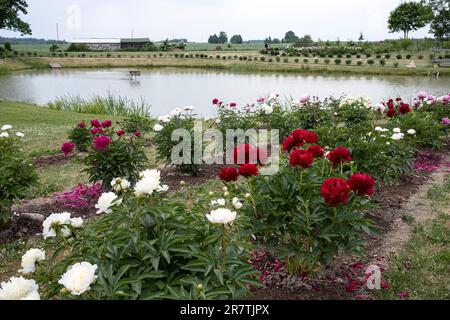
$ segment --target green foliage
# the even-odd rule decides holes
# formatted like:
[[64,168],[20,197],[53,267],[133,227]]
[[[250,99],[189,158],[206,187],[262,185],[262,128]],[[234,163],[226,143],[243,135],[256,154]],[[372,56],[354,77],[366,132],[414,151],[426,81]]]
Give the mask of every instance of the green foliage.
[[0,2],[0,30],[3,29],[20,32],[23,35],[27,34],[31,34],[31,30],[30,25],[22,20],[19,16],[22,15],[26,15],[28,6],[25,0],[9,0]]
[[21,148],[20,138],[13,136],[11,132],[9,137],[0,137],[0,221],[0,230],[3,223],[8,221],[10,218],[10,208],[14,201],[22,199],[29,196],[31,187],[37,183],[37,176],[31,162]]
[[417,2],[406,2],[401,4],[391,12],[388,21],[388,27],[391,32],[397,32],[402,31],[406,40],[410,31],[414,31],[424,27],[430,20],[432,13],[429,7]]
[[123,127],[124,130],[128,132],[139,132],[146,133],[151,131],[153,126],[155,122],[155,120],[149,117],[138,115],[140,114],[134,114],[136,115],[131,115],[124,119],[121,123]]
[[75,144],[78,151],[83,152],[87,152],[88,148],[92,142],[92,136],[89,131],[84,122],[82,122],[79,124],[69,132],[69,134],[68,138]]
[[[218,299],[238,299],[244,297],[249,291],[249,285],[259,286],[260,282],[256,280],[256,272],[248,263],[250,246],[242,229],[249,227],[247,216],[241,214],[232,224],[222,225],[210,224],[204,216],[210,207],[201,202],[194,208],[188,208],[180,202],[175,202],[158,193],[148,196],[137,198],[132,191],[124,193],[122,204],[114,206],[112,212],[91,223],[71,245],[71,254],[58,263],[54,269],[61,273],[74,262],[88,261],[99,266],[98,278],[89,292],[79,297],[80,299],[120,300],[189,299],[195,300]],[[59,294],[61,286],[55,283],[49,287],[49,297]]]
[[235,35],[234,35],[230,38],[230,42],[234,44],[242,44],[243,42],[242,36],[239,34]]

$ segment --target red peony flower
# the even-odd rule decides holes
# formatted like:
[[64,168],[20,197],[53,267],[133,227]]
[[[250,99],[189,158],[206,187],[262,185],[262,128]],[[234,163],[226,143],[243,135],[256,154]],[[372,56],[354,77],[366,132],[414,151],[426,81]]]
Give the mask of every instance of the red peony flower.
[[375,181],[372,177],[366,174],[360,173],[355,173],[348,179],[348,183],[350,187],[358,196],[362,196],[366,195],[370,196],[373,195],[374,191]]
[[386,116],[390,118],[394,117],[396,114],[396,113],[395,109],[391,108],[389,108],[386,112]]
[[346,204],[348,200],[350,188],[348,184],[344,179],[340,178],[328,178],[323,182],[321,189],[321,194],[325,201],[326,205],[336,206]]
[[307,168],[310,167],[314,160],[314,157],[312,153],[306,150],[302,150],[296,149],[290,153],[290,163],[291,167],[294,167],[299,166],[303,168]]
[[222,181],[227,182],[236,181],[238,178],[239,173],[238,172],[235,168],[229,167],[228,168],[224,168],[220,171],[219,176],[219,177]]
[[306,143],[317,143],[318,141],[318,137],[316,133],[310,131],[306,131],[305,129],[304,135],[304,139]]
[[220,101],[216,98],[214,99],[213,99],[212,103],[213,105],[217,105],[219,102]]
[[94,145],[95,149],[100,150],[106,150],[109,145],[111,141],[110,137],[108,136],[99,136],[94,139]]
[[257,165],[253,164],[244,164],[240,166],[239,165],[238,171],[239,169],[239,174],[245,177],[256,176],[258,175],[258,169]]
[[141,135],[141,132],[136,132],[132,134],[136,137],[141,137],[142,133]]
[[121,129],[123,130],[119,130],[115,133],[119,136],[123,136],[125,134],[125,130]]
[[397,102],[402,101],[402,98],[401,97],[397,97],[396,100]]
[[391,98],[387,104],[388,108],[393,108],[394,106],[393,101]]
[[332,162],[333,166],[337,166],[341,164],[341,163],[348,162],[352,160],[350,153],[350,151],[344,147],[340,146],[339,146],[327,155],[327,159]]
[[106,128],[112,125],[112,121],[110,120],[106,120],[102,123],[102,127],[105,128]]
[[293,137],[292,136],[288,136],[282,143],[282,150],[288,152],[295,146],[295,142]]
[[256,163],[257,155],[257,149],[256,149],[249,144],[243,144],[236,146],[233,150],[233,159],[235,164],[241,164]]
[[94,128],[90,130],[91,134],[94,135],[104,132],[103,131],[101,128]]
[[64,153],[64,156],[67,157],[70,152],[72,152],[75,147],[75,144],[71,142],[66,142],[61,145],[61,149]]
[[91,125],[97,128],[101,128],[102,126],[99,120],[97,119],[92,120],[90,121]]
[[233,102],[229,104],[231,108],[232,107],[236,107],[237,105],[237,104]]
[[323,156],[325,152],[325,151],[321,146],[317,145],[311,145],[310,147],[309,145],[308,151],[312,153],[314,157],[319,158]]
[[304,143],[306,130],[300,129],[295,129],[291,134],[291,135],[294,140],[295,147],[296,146],[302,146]]
[[400,109],[398,109],[401,114],[406,114],[410,112],[411,112],[411,110],[409,104],[406,104],[402,103],[399,108]]
[[84,128],[85,127],[85,123],[83,122],[81,122],[77,125],[81,128]]

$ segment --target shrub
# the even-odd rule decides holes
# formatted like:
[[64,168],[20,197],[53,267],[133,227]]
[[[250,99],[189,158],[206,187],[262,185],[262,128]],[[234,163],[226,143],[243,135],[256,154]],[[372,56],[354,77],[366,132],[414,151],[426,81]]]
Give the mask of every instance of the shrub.
[[377,54],[376,57],[376,59],[381,59],[381,54]]
[[370,58],[372,55],[369,53],[367,53],[366,56],[366,58]]
[[287,58],[283,58],[283,62],[286,63],[290,62],[289,61],[289,59]]
[[358,66],[360,66],[364,63],[363,62],[362,60],[358,60],[357,63]]
[[24,153],[21,146],[21,133],[13,133],[11,126],[5,125],[0,129],[0,195],[0,230],[9,221],[11,213],[11,207],[14,201],[22,199],[30,195],[30,188],[37,183],[37,176],[32,166],[31,162]]
[[398,60],[402,59],[402,55],[401,54],[397,54],[396,57]]
[[145,154],[143,146],[143,140],[140,132],[126,132],[122,129],[116,130],[109,119],[101,122],[97,119],[91,120],[89,129],[92,141],[87,148],[88,155],[84,160],[86,167],[83,171],[89,175],[89,180],[94,183],[101,181],[104,190],[111,190],[111,181],[115,178],[122,177],[133,183],[137,180],[139,172],[144,168],[148,160]]
[[[344,162],[334,167],[323,155],[323,149],[317,147],[313,154],[310,150],[311,143],[305,143],[299,150],[284,141],[285,153],[280,161],[280,171],[272,176],[258,176],[246,178],[248,188],[244,188],[241,192],[247,192],[251,195],[253,206],[247,209],[247,215],[252,218],[254,234],[286,262],[288,271],[292,274],[298,274],[302,272],[311,273],[317,271],[320,265],[329,263],[340,248],[349,251],[358,252],[362,251],[361,242],[361,232],[373,233],[374,229],[372,222],[361,213],[368,208],[368,198],[364,196],[358,196],[352,193],[346,180],[352,173],[348,164]],[[285,141],[291,139],[293,143],[303,135],[312,143],[315,139],[315,134],[306,131],[296,130]],[[333,199],[339,199],[335,202],[329,198],[329,192],[340,194]],[[302,195],[297,197],[291,195]]]
[[319,64],[319,59],[317,58],[315,58],[314,62],[316,63],[314,64]]
[[411,54],[407,54],[406,57],[406,59],[411,59],[412,55]]
[[385,59],[390,59],[391,55],[389,54],[387,54],[383,57],[385,57]]
[[425,57],[422,55],[418,55],[418,59],[421,60]]
[[346,58],[349,59],[353,58],[352,57],[352,55],[350,54],[346,54]]
[[358,53],[356,56],[357,59],[360,59],[361,57],[360,53],[359,55]]
[[399,65],[399,63],[398,62],[394,62],[394,66],[396,69]]
[[147,133],[151,131],[155,121],[147,116],[144,116],[136,114],[135,115],[131,115],[125,118],[121,123],[123,129],[128,132],[138,132]]
[[298,63],[299,61],[298,57],[297,59],[296,57],[294,60],[295,63]]
[[260,61],[263,62],[265,61],[265,57],[260,57]]
[[340,65],[342,61],[340,60],[342,59],[336,58],[334,61],[334,62],[336,65]]
[[88,127],[84,121],[82,121],[74,128],[69,132],[69,138],[71,142],[75,144],[76,148],[81,152],[85,152],[89,149],[88,148],[92,142],[92,136],[88,128]]
[[327,66],[330,62],[330,59],[326,58],[327,59],[324,59],[325,64],[327,64]]
[[372,59],[368,59],[367,62],[369,65],[373,65],[375,61]]
[[310,61],[306,58],[304,59],[303,60],[304,63],[308,63]]
[[351,59],[346,59],[345,63],[347,64],[345,65],[351,65],[352,61]]
[[379,62],[379,63],[381,66],[385,66],[386,62],[384,59],[380,59]]

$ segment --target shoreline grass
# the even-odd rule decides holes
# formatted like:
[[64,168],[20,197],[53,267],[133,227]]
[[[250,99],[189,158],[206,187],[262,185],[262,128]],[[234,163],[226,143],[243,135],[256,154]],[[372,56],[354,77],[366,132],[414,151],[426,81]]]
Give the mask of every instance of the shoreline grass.
[[276,62],[247,61],[215,59],[205,59],[191,58],[187,59],[168,57],[150,57],[130,58],[126,57],[118,58],[93,57],[79,58],[68,57],[64,58],[54,57],[31,57],[11,59],[6,59],[0,62],[0,74],[5,74],[16,71],[49,68],[49,63],[58,63],[64,68],[161,68],[166,67],[211,69],[222,70],[227,70],[235,72],[270,73],[289,73],[346,74],[375,75],[399,75],[426,76],[434,73],[439,72],[441,76],[450,76],[450,68],[437,68],[420,66],[416,68],[397,67],[391,66],[348,65],[316,64],[314,63]]

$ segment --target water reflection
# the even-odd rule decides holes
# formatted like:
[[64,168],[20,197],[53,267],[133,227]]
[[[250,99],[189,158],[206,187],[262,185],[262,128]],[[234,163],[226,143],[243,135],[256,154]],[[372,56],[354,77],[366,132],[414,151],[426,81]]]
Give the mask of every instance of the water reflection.
[[128,69],[67,69],[23,72],[0,77],[0,99],[24,101],[45,104],[54,99],[68,94],[88,97],[96,94],[101,95],[111,92],[126,96],[137,101],[143,98],[152,105],[152,114],[161,115],[176,107],[191,105],[197,107],[197,113],[207,116],[214,115],[214,109],[211,105],[211,101],[215,96],[224,101],[232,101],[241,104],[252,102],[258,97],[266,95],[271,92],[277,92],[283,97],[297,97],[306,93],[322,97],[345,94],[353,96],[365,95],[375,101],[392,96],[410,97],[418,91],[424,90],[436,95],[447,94],[450,90],[450,78],[443,77],[439,79],[427,77],[354,75],[289,74],[267,73],[259,74],[218,70],[159,68],[141,70],[141,75],[136,82],[129,79]]

